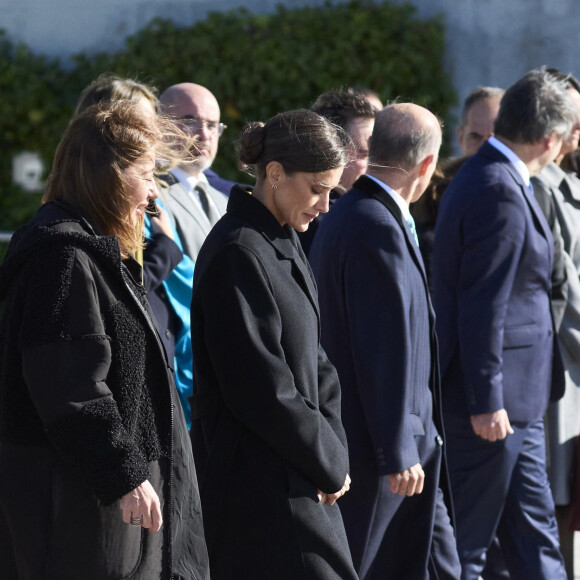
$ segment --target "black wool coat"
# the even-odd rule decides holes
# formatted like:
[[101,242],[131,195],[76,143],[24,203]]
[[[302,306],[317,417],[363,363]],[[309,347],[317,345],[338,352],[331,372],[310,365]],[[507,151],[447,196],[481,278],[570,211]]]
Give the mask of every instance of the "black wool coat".
[[201,483],[201,497],[213,580],[249,578],[253,580],[339,579],[346,580],[355,578],[338,503],[331,507],[318,502],[317,489],[330,493],[342,489],[348,470],[348,451],[340,416],[340,388],[336,372],[319,344],[320,324],[315,282],[293,229],[281,227],[269,210],[248,192],[236,186],[231,191],[227,212],[208,235],[196,262],[191,315],[195,381],[192,435]]
[[[0,565],[17,567],[19,579],[54,578],[61,580],[175,579],[207,579],[209,575],[195,471],[187,430],[165,353],[159,338],[140,279],[140,268],[133,260],[123,264],[116,238],[97,235],[85,219],[71,206],[57,202],[43,206],[32,221],[15,234],[0,270],[0,301],[4,305],[0,322],[0,543]],[[118,499],[148,479],[162,501],[164,525],[157,535],[122,522]],[[2,577],[15,578],[15,572]]]

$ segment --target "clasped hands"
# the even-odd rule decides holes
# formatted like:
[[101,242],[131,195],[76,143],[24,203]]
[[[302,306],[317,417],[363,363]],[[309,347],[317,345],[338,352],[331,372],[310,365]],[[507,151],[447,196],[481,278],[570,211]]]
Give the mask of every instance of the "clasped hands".
[[350,489],[351,478],[347,473],[346,477],[345,482],[341,490],[335,493],[331,494],[327,494],[321,491],[322,490],[317,490],[317,493],[320,503],[325,504],[331,506]]

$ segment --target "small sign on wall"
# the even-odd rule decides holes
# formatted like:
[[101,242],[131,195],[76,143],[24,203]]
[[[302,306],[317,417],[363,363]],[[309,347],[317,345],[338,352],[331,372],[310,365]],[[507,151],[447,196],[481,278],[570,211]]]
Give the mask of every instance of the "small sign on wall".
[[44,169],[44,165],[41,158],[37,153],[28,151],[22,151],[13,157],[12,163],[13,177],[13,183],[21,187],[24,191],[35,192],[42,190],[44,186],[42,179]]

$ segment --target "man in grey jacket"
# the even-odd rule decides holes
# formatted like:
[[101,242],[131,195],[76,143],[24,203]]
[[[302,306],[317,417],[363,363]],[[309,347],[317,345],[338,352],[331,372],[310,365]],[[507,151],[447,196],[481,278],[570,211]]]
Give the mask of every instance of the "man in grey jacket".
[[[561,546],[569,578],[573,578],[573,532],[570,528],[572,493],[572,481],[574,470],[574,450],[579,428],[580,402],[580,295],[580,179],[574,174],[566,172],[559,166],[565,155],[577,149],[580,135],[580,121],[573,126],[569,135],[564,139],[560,153],[556,160],[547,166],[532,180],[536,198],[549,221],[554,221],[561,233],[562,253],[567,279],[566,297],[558,331],[559,346],[564,365],[566,382],[564,397],[559,401],[551,404],[547,412],[548,473],[556,507],[556,515],[558,520]],[[575,78],[566,76],[554,70],[553,74],[567,83],[569,93],[576,104],[580,115],[580,84]]]
[[209,184],[208,180],[203,172],[210,167],[217,153],[219,138],[225,127],[220,121],[220,108],[213,94],[203,86],[191,83],[181,83],[170,87],[161,94],[160,101],[164,113],[174,117],[184,131],[197,139],[192,161],[171,170],[173,180],[166,200],[168,209],[175,219],[177,230],[183,245],[184,253],[195,261],[200,248],[212,227],[226,211],[227,197]]

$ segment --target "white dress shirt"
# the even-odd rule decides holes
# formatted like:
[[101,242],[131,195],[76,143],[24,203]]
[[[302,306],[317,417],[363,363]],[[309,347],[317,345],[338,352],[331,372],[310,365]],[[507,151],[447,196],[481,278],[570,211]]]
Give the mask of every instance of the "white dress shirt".
[[528,169],[524,162],[508,147],[503,143],[493,136],[488,139],[489,144],[491,145],[504,155],[505,155],[521,176],[528,187],[530,186],[530,174]]

